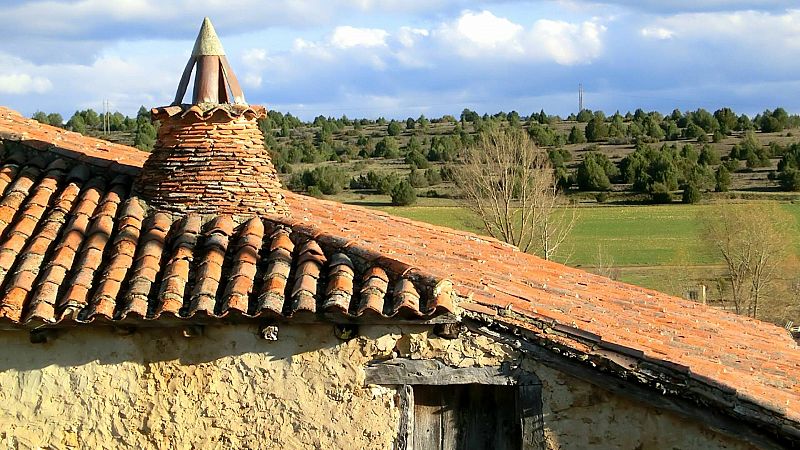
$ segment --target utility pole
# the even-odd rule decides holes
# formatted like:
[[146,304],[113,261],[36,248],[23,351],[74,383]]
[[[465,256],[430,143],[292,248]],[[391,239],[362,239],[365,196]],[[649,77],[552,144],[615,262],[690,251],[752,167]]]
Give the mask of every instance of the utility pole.
[[578,95],[579,105],[579,109],[578,111],[579,113],[584,110],[583,105],[583,87],[582,83],[579,83],[579,90]]

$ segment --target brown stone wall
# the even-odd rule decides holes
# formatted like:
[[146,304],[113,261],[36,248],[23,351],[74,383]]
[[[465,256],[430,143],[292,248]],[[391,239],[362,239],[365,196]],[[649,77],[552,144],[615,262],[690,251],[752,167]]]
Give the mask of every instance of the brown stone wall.
[[[177,329],[150,329],[123,336],[104,329],[71,329],[45,344],[30,344],[26,332],[0,331],[0,447],[25,449],[40,448],[174,448],[390,449],[398,433],[400,415],[397,392],[393,386],[365,385],[364,366],[371,361],[399,356],[417,359],[435,358],[455,367],[495,365],[518,356],[513,349],[482,336],[467,336],[463,339],[447,340],[433,336],[427,327],[390,327],[362,326],[359,337],[344,343],[334,337],[332,325],[281,326],[276,342],[258,338],[255,327],[242,325],[207,327],[203,336],[185,339]],[[650,449],[744,449],[752,447],[682,418],[620,397],[527,359],[522,365],[537,374],[543,383],[545,432],[549,449],[645,450]]]
[[163,118],[158,133],[156,145],[135,185],[135,191],[156,208],[181,213],[219,214],[223,213],[244,216],[267,213],[288,214],[279,178],[263,143],[263,136],[254,117],[244,114],[231,118],[226,114],[215,114],[204,120],[191,113],[182,118],[178,115]]

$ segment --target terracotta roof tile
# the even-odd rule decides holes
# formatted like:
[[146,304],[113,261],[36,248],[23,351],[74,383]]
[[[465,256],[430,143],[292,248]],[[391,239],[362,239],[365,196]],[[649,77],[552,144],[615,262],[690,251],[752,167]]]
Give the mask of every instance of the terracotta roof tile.
[[[189,226],[179,224],[168,214],[135,210],[136,199],[118,207],[128,194],[119,188],[129,180],[106,189],[103,178],[115,173],[136,174],[148,154],[41,125],[0,107],[0,139],[6,143],[5,155],[0,161],[0,241],[24,251],[18,256],[0,251],[0,271],[6,270],[0,305],[0,322],[23,327],[29,318],[51,322],[66,320],[53,305],[72,305],[81,311],[71,319],[90,322],[96,314],[120,322],[129,317],[153,320],[164,309],[179,317],[236,315],[284,319],[298,311],[324,316],[358,319],[368,316],[389,319],[392,314],[418,316],[421,320],[456,311],[456,303],[468,314],[522,330],[551,347],[565,348],[590,360],[620,353],[642,365],[637,377],[685,378],[675,388],[766,425],[778,422],[785,432],[800,431],[800,351],[786,329],[539,259],[490,238],[390,216],[386,213],[285,193],[292,217],[268,215],[259,219],[264,231],[253,221],[237,228],[226,215],[204,224],[193,246]],[[78,166],[111,168],[91,171],[96,176],[84,184],[54,241],[47,243],[60,221],[53,206],[40,210],[46,194],[35,194],[47,164],[33,148],[42,148],[51,162],[55,154]],[[53,193],[57,199],[66,188],[63,176]],[[40,261],[41,250],[52,245],[55,249]],[[69,201],[59,202],[61,212],[69,209]],[[52,227],[36,228],[53,217]],[[9,149],[9,142],[29,150]]]

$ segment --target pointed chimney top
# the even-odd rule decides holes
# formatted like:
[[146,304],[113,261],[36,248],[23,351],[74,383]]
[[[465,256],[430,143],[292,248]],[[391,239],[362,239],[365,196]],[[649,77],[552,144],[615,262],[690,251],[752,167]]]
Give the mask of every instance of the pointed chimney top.
[[209,18],[205,17],[198,35],[192,52],[192,56],[215,55],[220,56],[225,54],[223,47]]
[[243,92],[236,77],[231,68],[224,51],[222,45],[210,20],[206,17],[203,22],[191,55],[182,75],[176,94],[173,105],[182,105],[193,69],[196,68],[191,105],[219,105],[224,104],[247,105]]

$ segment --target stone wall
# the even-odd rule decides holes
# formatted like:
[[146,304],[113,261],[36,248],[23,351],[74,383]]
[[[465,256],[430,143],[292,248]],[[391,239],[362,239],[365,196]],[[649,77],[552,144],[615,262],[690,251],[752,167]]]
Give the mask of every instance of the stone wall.
[[[361,327],[362,336],[344,343],[335,339],[331,325],[281,327],[278,342],[259,339],[253,326],[208,327],[202,337],[183,338],[178,330],[143,330],[123,337],[102,329],[69,330],[45,344],[29,344],[27,332],[0,332],[0,447],[17,448],[274,448],[389,449],[398,431],[399,413],[396,391],[392,387],[364,386],[364,367],[370,360],[394,357],[437,358],[453,366],[495,365],[518,355],[485,337],[471,336],[456,341],[431,337],[425,327]],[[524,365],[537,373],[543,382],[546,435],[550,448],[642,449],[671,448],[735,449],[748,447],[678,417],[642,406],[527,360]]]
[[281,183],[267,151],[254,113],[247,112],[231,117],[225,111],[205,117],[199,117],[194,114],[169,116],[162,115],[155,148],[146,162],[134,188],[151,206],[165,210],[182,213],[218,214],[222,213],[246,216],[268,213],[287,215],[288,209],[281,191]]

